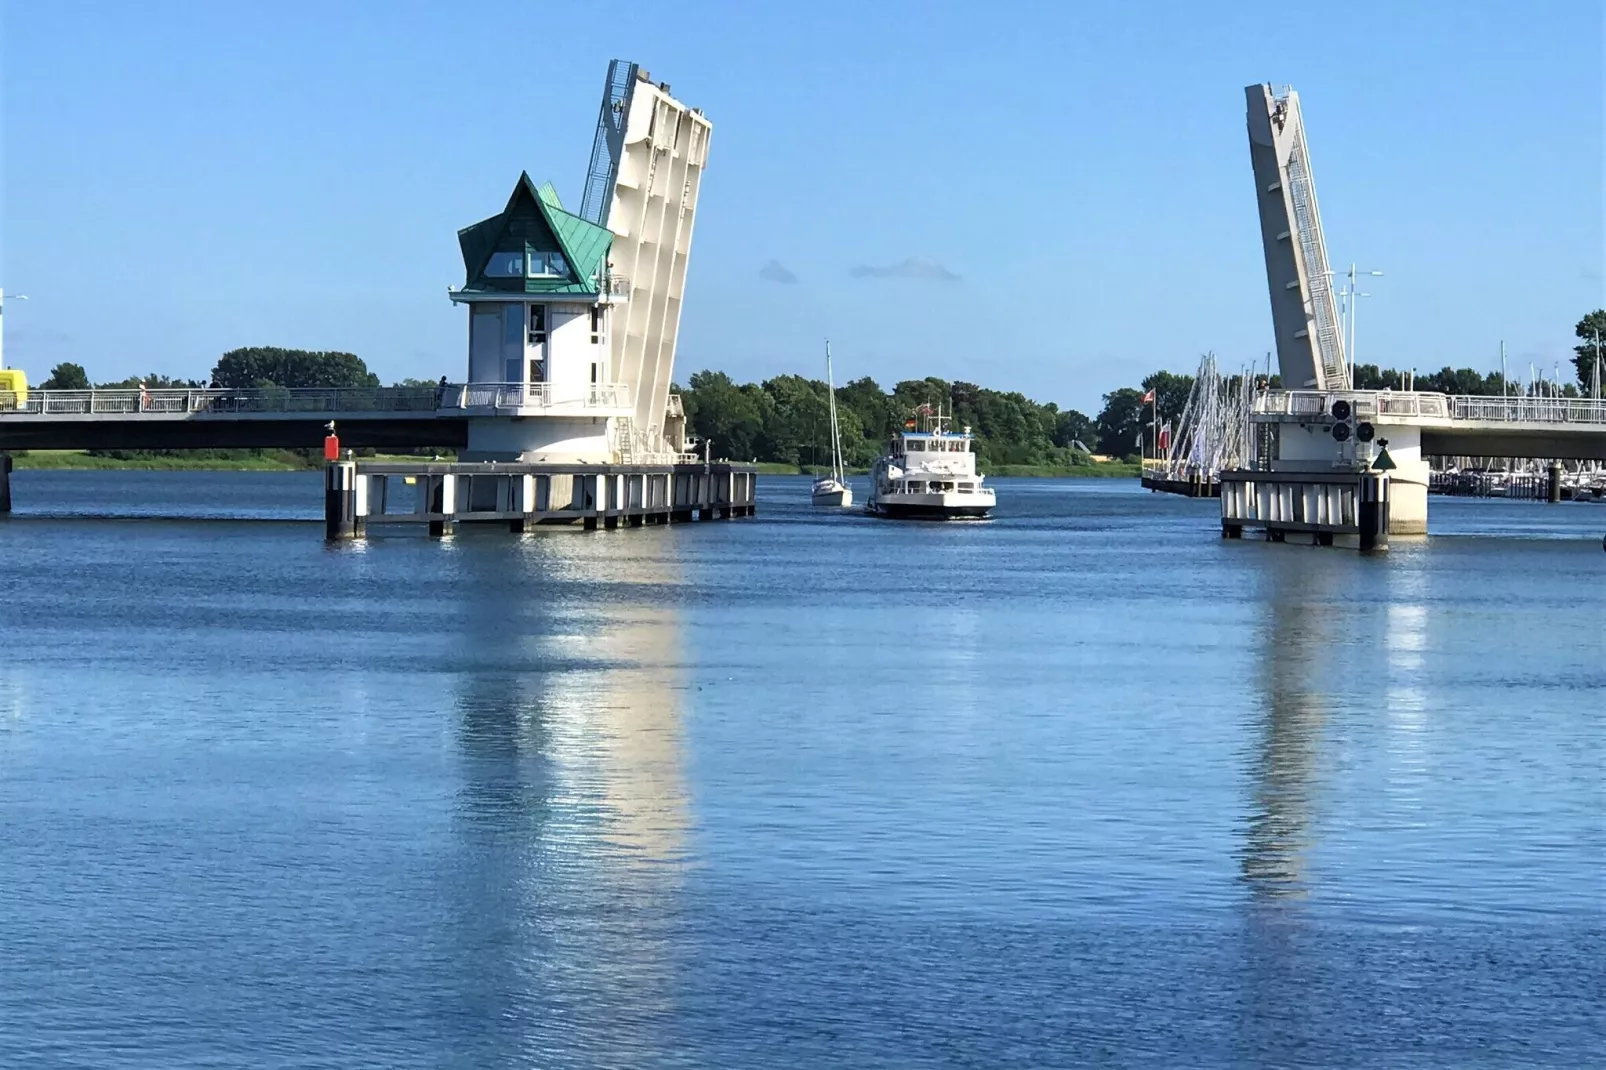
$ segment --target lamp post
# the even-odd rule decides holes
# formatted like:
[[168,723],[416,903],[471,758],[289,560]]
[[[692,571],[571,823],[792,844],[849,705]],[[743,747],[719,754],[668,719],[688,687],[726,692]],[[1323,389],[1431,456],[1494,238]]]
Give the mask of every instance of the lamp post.
[[[5,367],[3,352],[3,316],[5,295],[3,288],[0,288],[0,369]],[[12,300],[28,300],[28,296],[21,294],[12,294]]]
[[[1358,298],[1372,295],[1358,290],[1357,279],[1362,276],[1382,277],[1384,272],[1377,270],[1360,271],[1353,262],[1343,277],[1347,277],[1347,285],[1339,291],[1339,295],[1346,300],[1341,308],[1341,317],[1344,322],[1340,329],[1346,335],[1345,346],[1349,368],[1349,378],[1352,388],[1354,384],[1355,352],[1355,320]],[[1329,277],[1340,276],[1339,272],[1328,270]]]

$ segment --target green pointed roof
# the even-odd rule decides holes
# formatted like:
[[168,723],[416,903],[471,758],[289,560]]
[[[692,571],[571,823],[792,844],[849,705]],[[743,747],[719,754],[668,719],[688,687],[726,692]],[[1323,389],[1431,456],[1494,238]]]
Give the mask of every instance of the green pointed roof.
[[[457,232],[467,277],[462,292],[551,294],[555,293],[596,294],[599,286],[594,277],[606,271],[606,259],[613,233],[563,209],[551,182],[537,188],[526,171],[520,177],[503,211]],[[487,277],[484,272],[494,252],[537,251],[561,252],[568,270],[567,275],[519,279]]]

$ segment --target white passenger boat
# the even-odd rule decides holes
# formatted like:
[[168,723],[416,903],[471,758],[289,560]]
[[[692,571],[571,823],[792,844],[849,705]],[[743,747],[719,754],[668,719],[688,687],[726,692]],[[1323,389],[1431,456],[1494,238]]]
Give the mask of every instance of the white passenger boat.
[[830,474],[817,479],[813,485],[811,494],[813,506],[850,507],[853,500],[852,491],[846,481],[842,455],[829,340],[826,349],[828,381],[829,415],[832,455],[832,468]]
[[969,426],[958,433],[949,431],[940,410],[934,415],[924,405],[917,418],[907,421],[906,429],[892,440],[888,453],[877,461],[871,473],[871,494],[865,509],[872,514],[892,518],[949,519],[986,517],[995,505],[994,489],[984,486],[984,477],[977,472],[973,438]]

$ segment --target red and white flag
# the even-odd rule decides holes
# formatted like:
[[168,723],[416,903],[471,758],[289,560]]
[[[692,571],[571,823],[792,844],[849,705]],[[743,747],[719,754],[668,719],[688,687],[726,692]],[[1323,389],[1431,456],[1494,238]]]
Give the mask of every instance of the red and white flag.
[[1151,389],[1143,395],[1141,402],[1143,404],[1149,404],[1155,401],[1155,389]]
[[1170,446],[1171,434],[1171,428],[1169,422],[1160,428],[1158,436],[1158,449],[1162,452],[1168,451]]

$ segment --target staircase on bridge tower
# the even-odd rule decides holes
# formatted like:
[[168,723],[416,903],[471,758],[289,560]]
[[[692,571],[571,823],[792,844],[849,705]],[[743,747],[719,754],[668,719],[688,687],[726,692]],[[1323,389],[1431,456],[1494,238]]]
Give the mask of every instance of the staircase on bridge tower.
[[1284,387],[1293,389],[1342,390],[1350,386],[1343,341],[1327,258],[1298,94],[1290,88],[1263,84],[1246,87],[1248,130],[1279,364]]

